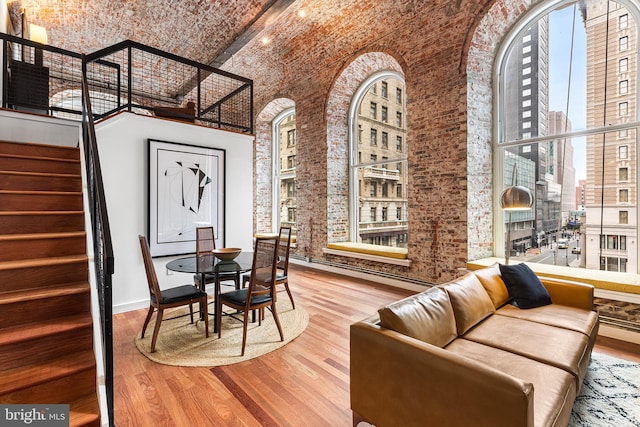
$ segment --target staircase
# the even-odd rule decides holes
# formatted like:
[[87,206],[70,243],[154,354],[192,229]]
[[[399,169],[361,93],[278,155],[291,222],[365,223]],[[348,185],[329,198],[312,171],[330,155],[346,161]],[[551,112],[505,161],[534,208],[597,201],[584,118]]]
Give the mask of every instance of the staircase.
[[0,404],[70,404],[70,426],[100,426],[100,412],[98,403],[90,291],[86,245],[79,149],[58,146],[0,142]]

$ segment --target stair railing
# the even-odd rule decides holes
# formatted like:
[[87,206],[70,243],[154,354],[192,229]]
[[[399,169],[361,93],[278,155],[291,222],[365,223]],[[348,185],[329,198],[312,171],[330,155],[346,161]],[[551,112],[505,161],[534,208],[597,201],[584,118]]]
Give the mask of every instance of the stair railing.
[[87,181],[90,213],[92,221],[96,278],[100,307],[104,367],[105,375],[105,389],[109,422],[110,427],[114,425],[113,349],[112,316],[112,276],[114,272],[114,258],[106,202],[99,157],[89,89],[85,71],[86,63],[83,59],[82,95],[83,99],[82,131],[87,173]]

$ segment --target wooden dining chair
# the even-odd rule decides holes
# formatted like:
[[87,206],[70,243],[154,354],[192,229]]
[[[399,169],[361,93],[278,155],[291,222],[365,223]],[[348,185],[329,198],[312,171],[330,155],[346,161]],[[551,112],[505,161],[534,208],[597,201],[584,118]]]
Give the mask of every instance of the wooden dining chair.
[[[278,263],[276,277],[276,285],[284,285],[286,291],[292,304],[292,308],[295,309],[295,304],[288,282],[288,270],[292,233],[292,228],[289,226],[281,226],[279,232],[278,257]],[[244,288],[250,279],[250,274],[245,274],[243,277],[243,286]]]
[[205,336],[209,338],[208,317],[207,293],[190,284],[162,290],[160,289],[149,248],[148,242],[145,236],[139,236],[140,243],[147,279],[150,296],[150,306],[142,329],[141,338],[144,338],[145,332],[148,324],[154,311],[157,311],[156,321],[155,323],[151,346],[151,352],[155,352],[157,338],[165,309],[185,305],[189,305],[191,320],[193,325],[193,303],[200,303],[200,309],[203,310],[205,325]]
[[[285,341],[277,313],[276,306],[276,289],[275,284],[278,256],[278,237],[257,237],[255,241],[253,260],[248,287],[225,293],[219,294],[217,309],[219,314],[217,322],[218,337],[221,337],[221,330],[222,306],[225,305],[243,312],[243,338],[241,355],[245,355],[247,328],[249,321],[249,312],[266,308],[270,308],[280,335],[280,340]],[[267,275],[271,280],[264,280]],[[258,324],[261,325],[262,315]]]
[[[200,255],[206,253],[210,253],[216,248],[215,241],[214,228],[210,226],[206,227],[196,227],[196,255]],[[221,285],[223,281],[233,281],[236,289],[239,289],[239,285],[240,281],[238,273],[218,273],[218,279]],[[215,275],[211,273],[207,273],[205,276],[205,284],[200,283],[202,275],[198,274],[194,275],[194,283],[202,289],[204,289],[204,285],[211,283],[215,280]]]

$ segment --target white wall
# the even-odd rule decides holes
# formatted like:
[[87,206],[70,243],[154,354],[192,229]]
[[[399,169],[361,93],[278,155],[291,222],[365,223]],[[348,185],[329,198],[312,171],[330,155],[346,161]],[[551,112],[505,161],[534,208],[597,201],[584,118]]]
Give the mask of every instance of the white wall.
[[67,119],[54,118],[32,114],[27,114],[15,111],[3,110],[0,113],[0,140],[16,142],[34,142],[42,144],[77,146],[80,138],[80,129],[81,123],[78,121]]
[[[226,213],[225,230],[227,247],[239,247],[250,250],[253,242],[253,187],[252,162],[254,137],[171,121],[127,113],[123,113],[96,125],[96,130],[114,248],[115,272],[113,279],[113,306],[116,313],[148,306],[149,297],[146,278],[137,235],[146,235],[148,218],[147,195],[148,165],[147,138],[165,141],[224,149],[226,161]],[[168,273],[165,264],[176,257],[154,258],[157,275],[162,288],[193,282],[193,275],[182,273]]]

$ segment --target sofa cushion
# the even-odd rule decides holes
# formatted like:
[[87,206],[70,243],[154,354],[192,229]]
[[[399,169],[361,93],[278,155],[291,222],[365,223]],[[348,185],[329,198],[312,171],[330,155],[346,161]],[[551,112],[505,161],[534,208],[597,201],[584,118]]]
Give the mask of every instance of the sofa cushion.
[[552,426],[567,425],[571,414],[572,405],[576,395],[576,385],[573,375],[556,367],[506,351],[460,338],[455,340],[447,346],[446,350],[474,360],[532,384],[534,391],[533,395],[535,415],[535,425],[542,426]]
[[501,276],[498,263],[496,263],[491,266],[474,271],[474,273],[489,295],[496,309],[507,303],[510,298],[507,288]]
[[527,310],[521,310],[511,305],[506,305],[495,312],[496,314],[530,321],[571,330],[582,333],[589,337],[591,341],[595,341],[598,330],[598,316],[596,312],[573,307],[552,304]]
[[457,281],[449,283],[443,286],[449,296],[455,317],[456,324],[458,335],[462,335],[475,325],[495,312],[495,308],[491,299],[478,279],[473,273],[468,273]]
[[439,288],[435,287],[426,291],[390,304],[380,309],[379,314],[381,326],[442,348],[457,337],[454,313],[447,293]]
[[523,263],[514,265],[506,265],[500,264],[499,269],[510,296],[518,307],[524,309],[532,308],[551,304],[551,299],[548,292],[544,287],[534,272],[533,272],[526,264]]
[[566,329],[530,321],[499,315],[493,315],[477,327],[465,334],[463,338],[510,352],[557,367],[575,375],[577,387],[579,387],[586,373],[590,356],[589,340],[585,334]]

